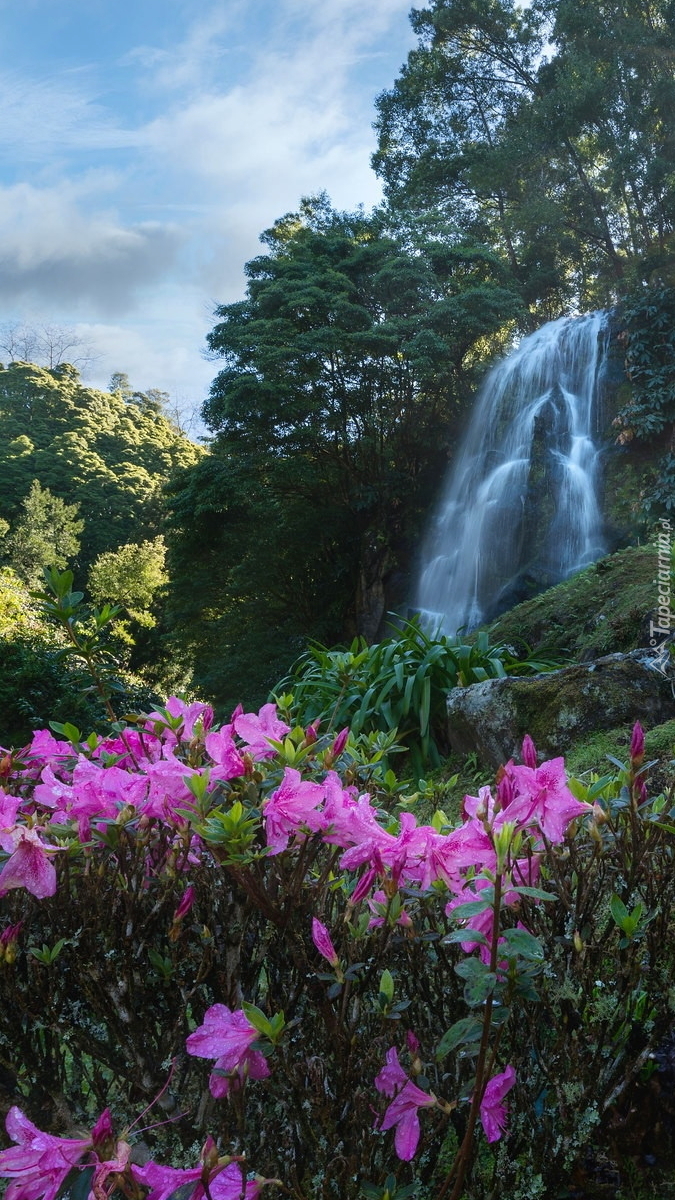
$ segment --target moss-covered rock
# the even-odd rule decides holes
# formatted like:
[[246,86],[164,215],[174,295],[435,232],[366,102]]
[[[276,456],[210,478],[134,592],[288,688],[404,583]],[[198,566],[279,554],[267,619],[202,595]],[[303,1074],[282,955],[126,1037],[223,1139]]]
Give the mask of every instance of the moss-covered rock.
[[545,650],[578,661],[587,661],[615,652],[626,652],[649,644],[649,626],[658,605],[657,571],[658,561],[656,545],[648,544],[624,549],[602,559],[571,578],[506,612],[490,626],[490,642],[506,642],[518,649],[525,642],[530,649]]
[[481,762],[495,767],[519,754],[523,736],[528,732],[545,756],[565,754],[572,746],[603,730],[630,729],[637,718],[647,726],[658,726],[675,718],[675,704],[670,680],[652,665],[655,657],[648,651],[638,650],[628,654],[617,654],[532,677],[490,680],[450,692],[448,700],[449,737],[453,750],[463,754],[475,752]]

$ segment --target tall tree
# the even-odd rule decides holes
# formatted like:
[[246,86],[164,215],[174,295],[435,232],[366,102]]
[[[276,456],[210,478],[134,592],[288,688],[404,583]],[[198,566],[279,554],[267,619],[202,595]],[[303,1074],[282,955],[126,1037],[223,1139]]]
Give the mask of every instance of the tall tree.
[[78,517],[79,505],[68,505],[34,480],[22,507],[22,512],[3,540],[8,563],[20,579],[32,587],[41,583],[43,569],[52,566],[63,569],[78,552],[80,545],[79,537],[84,528],[84,521]]
[[186,474],[173,502],[172,557],[180,624],[190,638],[207,622],[202,661],[223,631],[229,646],[250,635],[259,646],[284,643],[285,662],[308,635],[332,640],[357,631],[373,639],[383,619],[391,576],[409,561],[422,517],[443,473],[454,429],[461,417],[466,362],[482,338],[486,347],[518,309],[518,299],[503,283],[504,270],[495,255],[471,244],[447,245],[440,237],[396,239],[380,214],[338,214],[323,195],[303,202],[300,212],[283,217],[262,237],[268,252],[247,264],[247,299],[218,309],[219,322],[208,339],[211,347],[226,363],[215,381],[202,415],[215,435],[209,458]]
[[623,279],[638,255],[667,253],[674,227],[675,182],[673,178],[674,10],[670,0],[538,0],[525,9],[508,0],[433,0],[426,9],[412,11],[412,22],[420,40],[393,88],[378,99],[379,149],[374,159],[392,205],[419,210],[442,207],[448,222],[501,252],[532,311],[549,317],[575,304],[603,303],[623,289]]

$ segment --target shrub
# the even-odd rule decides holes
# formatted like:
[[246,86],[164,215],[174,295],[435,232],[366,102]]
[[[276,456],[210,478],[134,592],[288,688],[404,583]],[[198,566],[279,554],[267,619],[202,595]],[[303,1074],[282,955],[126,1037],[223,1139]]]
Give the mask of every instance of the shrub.
[[532,673],[558,666],[542,658],[519,657],[505,644],[490,646],[486,632],[479,632],[471,643],[463,643],[459,637],[426,633],[418,618],[403,623],[394,636],[372,646],[357,638],[348,650],[330,649],[314,643],[300,658],[272,694],[291,693],[285,698],[298,722],[305,725],[319,718],[337,729],[348,725],[355,734],[377,730],[396,734],[397,740],[410,755],[409,768],[419,779],[426,767],[439,767],[442,754],[448,752],[446,701],[449,689],[509,674]]
[[[103,1105],[125,1129],[156,1099],[152,1154],[192,1162],[209,1128],[217,1131],[220,1150],[206,1142],[200,1164],[151,1197],[196,1200],[198,1178],[214,1181],[212,1197],[241,1195],[243,1177],[227,1192],[230,1153],[301,1200],[358,1197],[518,1197],[539,1176],[543,1195],[552,1196],[591,1147],[607,1146],[672,1022],[675,813],[664,796],[648,798],[639,728],[634,731],[630,762],[599,778],[566,784],[562,760],[540,764],[527,738],[524,767],[506,766],[495,789],[466,800],[463,824],[452,830],[440,812],[428,827],[395,808],[382,775],[389,738],[288,727],[271,704],[215,730],[207,706],[175,701],[102,739],[65,725],[60,740],[42,730],[27,751],[2,763],[4,929],[0,935],[0,1039],[4,1095],[43,1127],[91,1126]],[[71,1184],[84,1189],[105,1170],[106,1196],[146,1197],[154,1168],[135,1166],[109,1138],[99,1152],[93,1132],[73,1166]],[[488,1140],[474,1165],[481,1123]],[[9,1128],[22,1137],[14,1108]],[[136,1162],[152,1152],[140,1143]]]

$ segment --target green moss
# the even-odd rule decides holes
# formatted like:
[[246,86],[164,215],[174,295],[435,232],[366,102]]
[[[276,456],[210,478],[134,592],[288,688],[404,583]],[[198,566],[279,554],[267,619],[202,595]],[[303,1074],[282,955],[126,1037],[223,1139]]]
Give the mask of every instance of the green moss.
[[624,549],[604,558],[568,580],[517,606],[497,619],[490,627],[491,642],[506,642],[518,649],[525,643],[533,650],[546,651],[578,661],[587,661],[613,652],[630,650],[649,644],[649,621],[658,602],[656,585],[657,555],[653,544]]
[[[603,774],[613,769],[613,765],[608,760],[609,755],[624,763],[628,759],[631,729],[621,727],[592,733],[575,743],[566,756],[566,767],[569,774],[577,777],[588,771]],[[654,793],[672,785],[675,780],[675,720],[670,720],[645,732],[645,761],[656,760],[656,764],[649,772],[649,791]]]

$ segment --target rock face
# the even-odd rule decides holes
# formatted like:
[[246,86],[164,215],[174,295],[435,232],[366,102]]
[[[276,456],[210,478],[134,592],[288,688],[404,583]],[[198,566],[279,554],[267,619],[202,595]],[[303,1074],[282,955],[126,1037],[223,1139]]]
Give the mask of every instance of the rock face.
[[475,752],[485,765],[497,767],[512,757],[519,758],[522,739],[527,732],[531,735],[538,749],[548,757],[562,755],[578,739],[595,730],[610,729],[639,719],[645,727],[659,725],[675,717],[672,666],[668,677],[657,668],[653,651],[637,650],[627,654],[614,654],[586,663],[535,676],[491,680],[452,690],[448,699],[449,738],[452,749],[461,753]]

